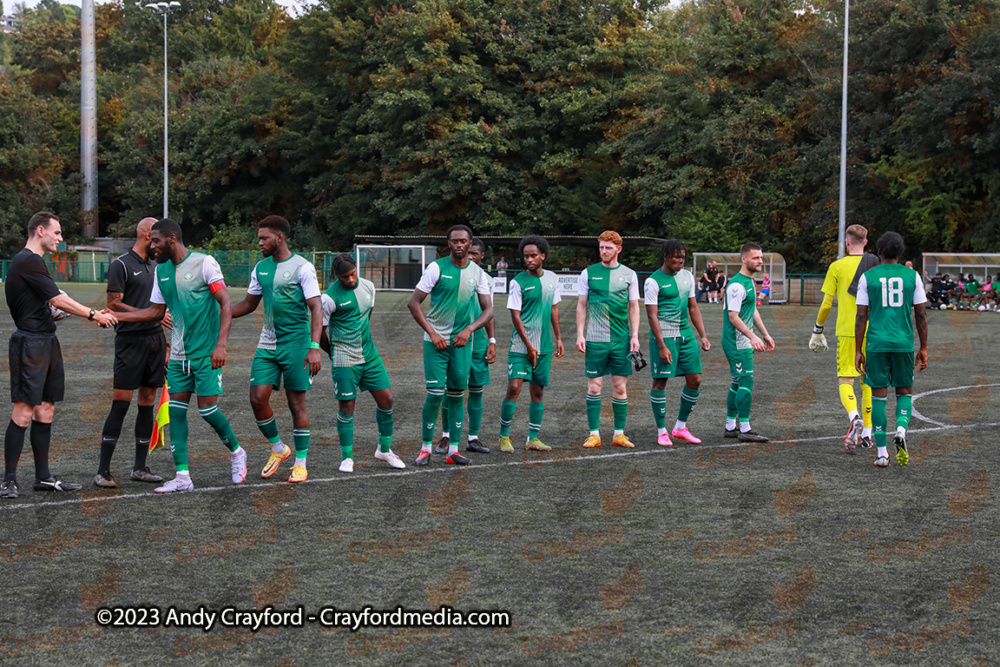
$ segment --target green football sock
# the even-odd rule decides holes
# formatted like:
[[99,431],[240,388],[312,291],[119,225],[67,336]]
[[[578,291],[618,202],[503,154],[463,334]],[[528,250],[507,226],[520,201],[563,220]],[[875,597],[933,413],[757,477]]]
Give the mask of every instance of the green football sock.
[[872,396],[872,421],[874,432],[874,439],[877,447],[882,448],[886,447],[886,423],[887,419],[886,415],[887,397]]
[[280,439],[275,417],[273,415],[266,420],[257,420],[256,423],[261,433],[267,439],[268,443],[273,445],[278,443]]
[[[422,442],[428,443],[433,441],[434,433],[438,415],[441,410],[441,406],[445,396],[445,389],[428,389],[422,412]],[[445,424],[444,428],[448,428]]]
[[896,400],[896,423],[897,427],[908,428],[909,423],[912,412],[912,395],[907,394],[905,395],[897,395]]
[[378,435],[379,450],[383,453],[390,451],[393,432],[393,409],[390,408],[386,410],[376,407],[376,420]]
[[655,424],[658,429],[664,429],[666,426],[666,395],[665,390],[650,390],[650,400]]
[[677,420],[682,422],[686,422],[697,403],[700,394],[700,390],[694,390],[684,387],[681,392],[681,400]]
[[201,416],[215,431],[223,443],[231,453],[236,451],[240,446],[228,420],[216,403],[205,408],[199,407],[199,412]]
[[353,415],[345,415],[338,410],[337,419],[337,430],[341,453],[342,461],[353,457],[354,421]]
[[509,437],[510,426],[516,410],[517,405],[516,401],[511,401],[504,399],[501,404],[500,421],[500,430],[499,435]]
[[483,405],[483,386],[469,388],[469,396],[467,405],[468,417],[468,433],[470,437],[474,436],[478,438],[479,431],[482,423],[484,410]]
[[752,399],[753,377],[746,376],[738,378],[738,390],[736,399],[739,422],[744,423],[749,422],[750,414],[752,406]]
[[450,427],[450,421],[448,409],[448,402],[446,397],[442,402],[440,413],[441,413],[441,419],[442,429],[443,433],[449,433]]
[[305,429],[293,429],[293,440],[297,459],[304,459],[307,457],[311,434],[311,430],[307,428]]
[[544,402],[540,401],[531,401],[529,404],[529,422],[528,439],[537,438],[540,430],[544,414]]
[[465,392],[461,390],[449,390],[447,393],[447,409],[450,420],[449,431],[449,443],[450,447],[457,447],[462,435],[464,416],[464,398]]
[[586,401],[586,408],[589,430],[592,432],[599,431],[601,410],[601,395],[592,395],[588,394]]
[[738,409],[737,400],[739,384],[734,380],[731,384],[727,393],[726,412],[726,416],[727,420],[736,420],[738,416]]
[[188,435],[189,431],[187,418],[188,404],[170,399],[168,406],[170,442],[170,446],[175,466],[178,471],[189,471],[188,450]]
[[612,402],[614,429],[616,431],[624,431],[627,419],[628,407],[628,398],[622,398],[621,399],[612,397]]

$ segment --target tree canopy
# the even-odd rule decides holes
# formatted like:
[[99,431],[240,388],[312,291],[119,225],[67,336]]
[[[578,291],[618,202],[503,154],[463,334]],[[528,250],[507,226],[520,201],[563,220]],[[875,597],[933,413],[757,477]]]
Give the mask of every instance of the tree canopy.
[[[192,239],[241,238],[237,230],[272,212],[292,219],[297,241],[342,250],[358,234],[431,234],[462,222],[481,234],[596,234],[610,228],[625,234],[681,237],[697,250],[731,251],[751,239],[785,255],[792,269],[815,270],[836,255],[843,0],[693,0],[674,8],[649,0],[323,0],[295,18],[272,0],[186,0],[169,18],[170,209]],[[866,225],[876,235],[891,230],[903,233],[911,251],[1000,251],[999,167],[994,157],[1000,140],[1000,1],[991,0],[856,0],[851,4],[849,100],[848,220]],[[79,229],[80,49],[79,9],[45,0],[25,13],[20,32],[0,37],[0,242],[7,254],[23,242],[23,221],[40,207],[59,211],[70,233]],[[99,177],[101,234],[128,233],[139,218],[159,212],[162,196],[163,22],[135,0],[97,6]]]

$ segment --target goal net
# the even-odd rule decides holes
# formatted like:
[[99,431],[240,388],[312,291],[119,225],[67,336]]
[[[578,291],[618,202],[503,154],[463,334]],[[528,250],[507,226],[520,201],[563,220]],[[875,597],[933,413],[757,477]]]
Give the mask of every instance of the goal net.
[[[764,263],[761,272],[754,275],[758,293],[761,289],[764,271],[768,273],[771,281],[768,302],[774,304],[788,303],[788,287],[786,277],[786,262],[781,254],[772,252],[763,252]],[[712,261],[716,261],[716,267],[730,279],[740,271],[742,265],[740,253],[694,253],[694,265],[693,274],[698,282],[708,266]]]
[[410,291],[415,288],[426,266],[436,259],[436,248],[432,246],[397,246],[375,245],[356,245],[354,254],[358,264],[358,275],[371,281],[377,290],[391,290]]

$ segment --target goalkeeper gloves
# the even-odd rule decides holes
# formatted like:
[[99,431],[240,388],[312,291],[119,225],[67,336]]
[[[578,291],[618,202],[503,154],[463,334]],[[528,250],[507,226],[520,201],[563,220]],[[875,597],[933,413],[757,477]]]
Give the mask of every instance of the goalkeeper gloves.
[[824,327],[818,323],[814,325],[812,337],[811,335],[809,344],[809,349],[817,353],[825,351],[829,349],[826,338],[823,334]]

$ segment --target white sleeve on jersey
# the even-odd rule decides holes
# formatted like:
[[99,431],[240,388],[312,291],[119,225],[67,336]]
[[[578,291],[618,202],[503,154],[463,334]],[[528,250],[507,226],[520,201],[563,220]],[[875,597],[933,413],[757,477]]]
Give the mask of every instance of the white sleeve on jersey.
[[481,275],[477,291],[480,294],[486,294],[490,295],[491,302],[492,304],[493,284],[492,277],[485,271],[481,270]]
[[741,284],[733,282],[735,283],[730,283],[726,290],[727,305],[727,309],[738,313],[746,296],[746,288]]
[[510,310],[516,310],[520,311],[522,307],[522,292],[519,283],[515,281],[511,281],[508,294],[507,307]]
[[578,280],[578,294],[581,296],[587,296],[589,293],[589,281],[587,269],[584,269],[581,273]]
[[658,300],[659,284],[652,278],[647,278],[644,284],[644,297],[645,305],[658,305]]
[[211,285],[222,280],[224,283],[224,277],[220,266],[215,258],[209,255],[207,255],[202,265],[203,277],[207,285]]
[[629,284],[628,295],[628,301],[637,301],[640,295],[637,275],[633,270],[631,279]]
[[251,277],[250,284],[247,290],[247,294],[260,295],[262,294],[262,287],[258,280],[257,276],[256,265],[252,271]]
[[440,278],[440,267],[436,262],[432,262],[424,271],[416,287],[419,290],[429,295]]
[[303,291],[303,295],[305,299],[313,298],[321,295],[321,293],[316,275],[316,270],[313,264],[309,262],[304,262],[299,268],[297,277]]
[[330,319],[336,309],[336,305],[333,299],[329,295],[325,293],[321,295],[321,301],[323,313],[323,327],[328,327]]
[[153,303],[162,304],[166,303],[158,284],[158,279],[154,272],[154,280],[150,300]]
[[856,305],[865,306],[869,306],[869,299],[868,295],[866,275],[863,273],[859,280],[857,289],[856,300]]
[[553,294],[552,305],[554,305],[561,302],[562,298],[557,283],[557,287]]

